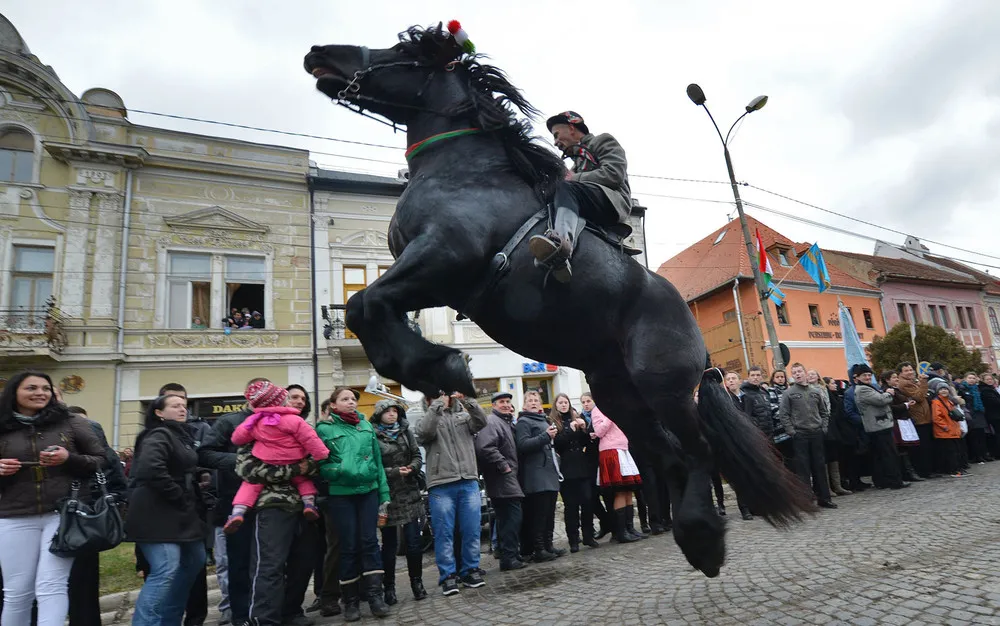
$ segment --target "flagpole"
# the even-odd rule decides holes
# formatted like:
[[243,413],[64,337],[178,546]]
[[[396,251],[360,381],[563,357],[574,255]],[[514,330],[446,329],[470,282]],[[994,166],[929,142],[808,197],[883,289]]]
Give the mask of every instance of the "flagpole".
[[915,322],[911,321],[910,326],[911,343],[913,348],[914,356],[915,360],[914,363],[914,367],[918,366],[920,362],[916,345],[915,341],[916,339],[916,331]]
[[796,267],[798,267],[801,262],[802,256],[797,255],[797,259],[796,264],[793,265],[786,273],[774,286],[779,288],[782,283],[790,274]]

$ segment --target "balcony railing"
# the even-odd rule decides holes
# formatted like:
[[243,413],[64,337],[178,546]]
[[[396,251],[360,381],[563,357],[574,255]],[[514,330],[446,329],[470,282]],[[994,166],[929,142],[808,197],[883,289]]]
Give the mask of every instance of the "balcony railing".
[[[322,307],[322,314],[325,321],[323,333],[325,339],[330,340],[357,340],[357,336],[346,326],[346,305],[342,304],[331,304]],[[419,315],[419,310],[411,315],[406,315],[406,322],[412,330],[418,334],[422,334],[421,328],[416,320]]]
[[0,309],[0,352],[13,353],[24,351],[28,352],[44,350],[59,354],[68,343],[63,327],[63,318],[55,304],[55,300],[51,297],[44,308],[29,308],[19,307],[8,309]]

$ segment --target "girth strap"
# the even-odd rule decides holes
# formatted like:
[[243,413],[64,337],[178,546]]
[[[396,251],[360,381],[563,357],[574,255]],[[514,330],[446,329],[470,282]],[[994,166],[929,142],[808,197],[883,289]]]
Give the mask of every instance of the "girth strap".
[[547,205],[531,216],[512,236],[501,250],[491,258],[487,279],[470,295],[458,317],[459,321],[470,316],[465,313],[472,313],[481,297],[493,288],[509,266],[509,258],[513,251],[536,225],[548,216],[548,209]]

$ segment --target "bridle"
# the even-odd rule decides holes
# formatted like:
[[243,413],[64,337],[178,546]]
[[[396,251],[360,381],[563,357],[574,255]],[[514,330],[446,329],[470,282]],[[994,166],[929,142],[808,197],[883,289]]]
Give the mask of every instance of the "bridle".
[[[418,61],[397,61],[372,64],[370,50],[367,46],[360,46],[362,61],[362,69],[355,71],[347,85],[338,92],[334,102],[358,114],[393,128],[394,132],[399,129],[399,123],[368,113],[362,105],[362,101],[428,113],[448,118],[452,118],[471,109],[475,108],[471,101],[463,107],[448,111],[440,111],[425,107],[389,101],[361,94],[362,80],[381,70],[401,67],[420,68],[429,68],[426,80],[416,94],[416,99],[420,98],[430,85],[438,70],[433,63]],[[454,59],[445,66],[445,71],[452,71],[461,63]]]

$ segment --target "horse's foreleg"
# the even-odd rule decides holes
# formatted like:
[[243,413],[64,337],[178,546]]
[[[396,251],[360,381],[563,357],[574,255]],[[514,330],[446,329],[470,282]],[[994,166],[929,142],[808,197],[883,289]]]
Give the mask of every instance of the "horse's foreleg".
[[427,341],[412,330],[406,320],[406,313],[415,310],[435,308],[444,304],[434,295],[447,288],[440,264],[434,262],[433,252],[416,242],[411,242],[390,269],[367,288],[354,295],[347,303],[345,319],[348,327],[358,336],[371,363],[379,373],[427,395],[433,395],[440,391],[459,391],[471,395],[475,393],[467,361],[459,351],[453,348]]

